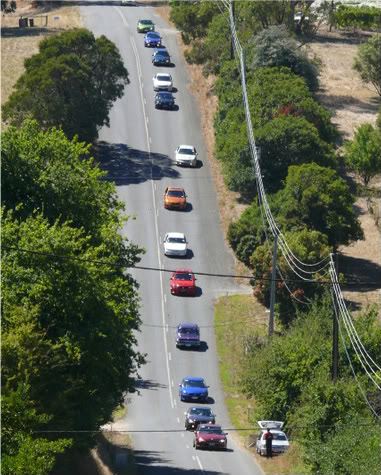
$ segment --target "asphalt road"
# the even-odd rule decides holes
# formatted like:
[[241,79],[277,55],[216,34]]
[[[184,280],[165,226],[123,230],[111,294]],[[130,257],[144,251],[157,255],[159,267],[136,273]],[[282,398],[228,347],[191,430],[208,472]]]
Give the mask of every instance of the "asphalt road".
[[[146,249],[141,265],[161,269],[173,269],[177,267],[190,267],[193,271],[228,274],[234,272],[233,259],[225,244],[220,228],[215,189],[211,177],[202,134],[198,105],[189,91],[189,83],[184,62],[179,53],[175,30],[171,29],[151,7],[124,7],[111,3],[90,2],[85,6],[82,2],[81,10],[86,26],[98,36],[104,34],[118,46],[131,81],[123,97],[115,103],[110,115],[110,128],[104,128],[101,132],[102,165],[116,182],[119,198],[126,202],[126,215],[137,217],[128,222],[123,231],[130,240]],[[134,394],[127,400],[128,416],[120,423],[130,430],[137,459],[140,475],[230,474],[235,475],[263,474],[252,457],[228,436],[228,452],[195,451],[192,446],[193,434],[184,431],[184,413],[190,404],[179,402],[178,385],[184,376],[203,376],[209,386],[209,403],[217,417],[216,422],[226,428],[230,426],[218,377],[218,364],[213,326],[213,304],[217,296],[242,292],[231,279],[205,276],[198,276],[196,297],[173,297],[170,292],[170,274],[166,272],[135,270],[133,275],[140,284],[142,331],[138,336],[139,350],[147,354],[148,363],[140,370],[139,394]],[[151,62],[152,50],[143,46],[143,35],[136,32],[137,18],[152,19],[163,38],[163,44],[168,48],[174,67],[154,67]],[[178,111],[161,111],[154,108],[153,74],[160,71],[168,71],[173,77]],[[202,351],[182,351],[175,347],[175,326],[181,322],[196,322],[201,328],[201,339],[205,342]],[[164,234],[174,231],[186,233],[190,251],[185,259],[171,259],[164,256],[162,242]],[[185,212],[165,210],[163,206],[163,193],[167,185],[184,187],[190,204]],[[177,168],[173,161],[175,148],[181,143],[195,145],[199,154],[199,165],[196,169]]]

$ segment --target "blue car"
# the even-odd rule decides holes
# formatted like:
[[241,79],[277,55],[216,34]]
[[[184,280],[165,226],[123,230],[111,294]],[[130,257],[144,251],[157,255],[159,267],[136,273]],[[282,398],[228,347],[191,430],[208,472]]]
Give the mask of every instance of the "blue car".
[[161,46],[161,38],[159,33],[158,32],[154,32],[150,31],[152,32],[147,32],[144,37],[144,46],[147,47],[157,47]]
[[170,56],[168,52],[165,48],[155,48],[153,53],[152,56],[152,61],[153,65],[170,65],[171,63]]
[[208,398],[208,387],[205,383],[204,379],[199,377],[185,377],[179,385],[180,386],[179,395],[181,401],[206,401]]

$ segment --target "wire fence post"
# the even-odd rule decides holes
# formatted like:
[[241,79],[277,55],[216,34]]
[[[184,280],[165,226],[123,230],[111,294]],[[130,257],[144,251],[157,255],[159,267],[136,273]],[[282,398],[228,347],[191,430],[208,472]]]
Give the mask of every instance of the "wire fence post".
[[271,290],[270,299],[270,306],[269,325],[268,332],[270,338],[273,334],[274,328],[274,309],[275,305],[276,277],[276,273],[277,251],[277,243],[278,237],[276,234],[274,237],[273,255],[272,270]]
[[[337,304],[333,287],[337,283],[333,283],[332,289],[331,289],[333,305],[334,306],[333,311],[333,330],[332,353],[332,375],[331,375],[333,383],[336,384],[337,380],[338,372],[338,311]],[[335,279],[338,280],[338,255],[336,252],[334,256],[335,268]]]

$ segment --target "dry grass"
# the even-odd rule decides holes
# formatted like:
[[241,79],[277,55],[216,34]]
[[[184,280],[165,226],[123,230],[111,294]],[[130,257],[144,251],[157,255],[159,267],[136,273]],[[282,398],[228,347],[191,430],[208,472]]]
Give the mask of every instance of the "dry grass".
[[[24,71],[24,59],[38,53],[38,45],[41,40],[47,36],[69,29],[82,27],[83,23],[77,8],[68,6],[47,11],[37,10],[30,7],[31,1],[20,0],[15,13],[3,15],[2,19],[1,42],[1,55],[2,59],[1,76],[1,104],[5,103],[10,95],[17,80]],[[18,23],[20,16],[29,17],[33,17],[36,26],[32,28],[19,28]],[[48,26],[45,27],[45,17],[37,15],[47,15],[48,19]],[[54,17],[60,17],[56,21]]]

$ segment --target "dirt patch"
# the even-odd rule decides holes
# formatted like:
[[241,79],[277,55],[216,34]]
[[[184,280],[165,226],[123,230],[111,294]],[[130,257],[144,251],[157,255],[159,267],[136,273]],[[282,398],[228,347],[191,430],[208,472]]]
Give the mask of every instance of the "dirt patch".
[[[339,145],[345,140],[352,139],[356,127],[364,123],[375,125],[380,100],[372,86],[364,84],[356,71],[351,68],[360,44],[368,39],[371,34],[363,33],[356,34],[334,31],[330,32],[324,26],[318,36],[309,46],[312,52],[318,56],[322,62],[320,81],[321,87],[317,95],[317,100],[333,114],[332,122],[337,126],[340,133]],[[246,206],[238,203],[238,193],[230,192],[225,185],[221,170],[221,165],[215,158],[214,118],[218,105],[218,99],[213,93],[215,77],[209,76],[206,80],[202,73],[202,65],[186,65],[191,82],[190,89],[198,101],[201,115],[203,133],[207,149],[212,176],[217,192],[221,227],[225,235],[230,223],[238,219]],[[365,199],[359,198],[354,205],[365,234],[365,239],[350,246],[340,248],[342,266],[340,271],[351,274],[350,262],[355,266],[357,279],[362,281],[379,280],[381,273],[381,242],[379,229],[369,212]],[[369,304],[379,303],[379,290],[360,287],[343,293],[355,312],[362,310]],[[171,24],[169,20],[170,7],[160,7],[156,9],[165,21]],[[237,275],[250,274],[250,270],[236,260],[236,271]],[[187,48],[182,41],[179,33],[177,39],[181,53]],[[374,180],[374,186],[380,190],[378,180]],[[371,269],[375,272],[370,276],[365,269]],[[241,282],[247,284],[247,280]]]

